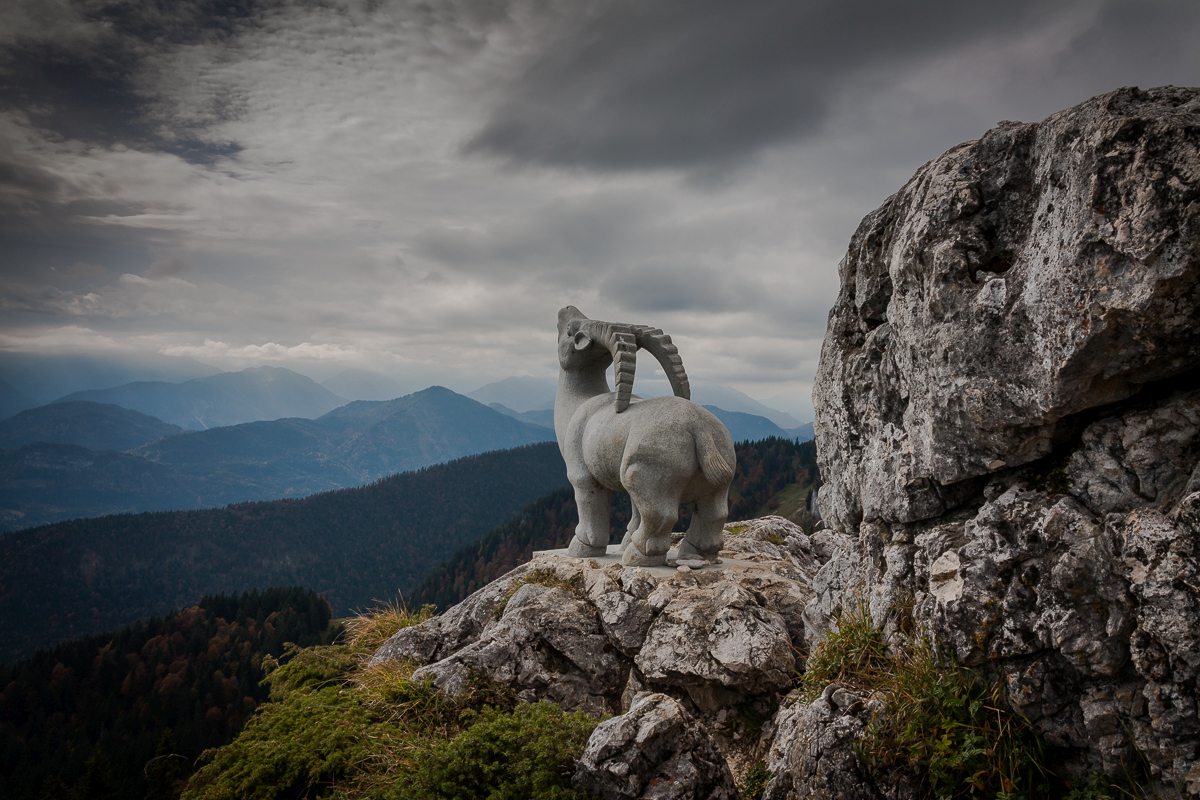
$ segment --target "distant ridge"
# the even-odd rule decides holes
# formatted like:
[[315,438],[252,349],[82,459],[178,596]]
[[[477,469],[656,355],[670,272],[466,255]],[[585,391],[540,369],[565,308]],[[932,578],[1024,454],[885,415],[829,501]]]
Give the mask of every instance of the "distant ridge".
[[38,405],[34,400],[5,381],[0,380],[0,421],[20,412]]
[[541,410],[553,407],[556,389],[556,379],[522,376],[508,378],[488,384],[465,394],[469,397],[485,404],[499,403],[518,413]]
[[0,377],[33,401],[29,407],[44,404],[78,391],[115,387],[138,381],[159,381],[173,383],[220,374],[221,370],[186,357],[167,356],[153,353],[128,354],[43,353],[0,351]]
[[382,374],[365,369],[349,368],[320,383],[323,386],[336,395],[352,400],[388,400],[398,398],[411,392],[399,381]]
[[54,402],[87,401],[113,404],[138,411],[190,430],[201,430],[261,420],[271,420],[289,417],[315,418],[347,402],[310,378],[281,367],[257,367],[175,383],[152,381],[135,382],[107,389],[80,391],[59,398]]
[[155,417],[115,405],[83,401],[72,401],[49,404],[26,410],[0,422],[0,449],[14,449],[36,442],[77,445],[92,450],[124,451],[164,437],[183,433],[181,427],[163,422]]
[[258,498],[295,496],[360,484],[391,474],[482,452],[510,448],[553,439],[552,431],[515,420],[443,387],[434,387],[390,401],[353,401],[314,420],[292,419],[249,423],[163,439],[134,449],[135,454],[190,475],[203,476],[221,474],[252,488]]

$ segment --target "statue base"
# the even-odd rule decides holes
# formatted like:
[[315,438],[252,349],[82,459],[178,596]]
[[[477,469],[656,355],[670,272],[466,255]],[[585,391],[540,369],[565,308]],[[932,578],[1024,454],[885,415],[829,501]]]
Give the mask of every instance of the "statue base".
[[[649,571],[652,576],[659,578],[668,577],[683,571],[719,571],[731,566],[749,566],[756,563],[737,559],[722,558],[716,563],[706,563],[702,566],[693,566],[697,562],[691,561],[686,555],[680,560],[677,548],[672,548],[666,555],[666,564],[659,566],[638,567]],[[622,552],[620,545],[608,545],[605,554],[587,557],[603,566],[610,564],[621,564]],[[566,548],[553,550],[534,551],[532,556],[551,555],[571,557]]]

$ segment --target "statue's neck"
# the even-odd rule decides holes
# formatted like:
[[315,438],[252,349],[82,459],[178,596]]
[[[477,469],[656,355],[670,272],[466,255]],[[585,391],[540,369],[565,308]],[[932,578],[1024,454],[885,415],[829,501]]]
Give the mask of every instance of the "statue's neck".
[[564,441],[567,426],[579,405],[591,398],[611,391],[607,379],[607,369],[599,369],[568,373],[560,369],[554,409],[554,426],[559,443]]

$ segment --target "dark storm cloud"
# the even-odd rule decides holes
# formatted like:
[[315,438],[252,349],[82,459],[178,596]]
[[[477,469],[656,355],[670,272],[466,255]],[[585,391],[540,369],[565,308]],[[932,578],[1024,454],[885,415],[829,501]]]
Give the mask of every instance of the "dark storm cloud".
[[768,297],[761,283],[752,275],[735,275],[726,270],[698,264],[660,263],[645,263],[634,267],[619,269],[609,274],[600,292],[602,298],[635,311],[644,312],[682,311],[740,311],[765,305]]
[[607,169],[704,166],[735,161],[774,143],[810,135],[818,130],[843,76],[864,69],[882,69],[1025,27],[1062,5],[1026,0],[1001,3],[980,3],[952,0],[849,2],[762,2],[731,5],[720,0],[672,0],[657,3],[623,2],[608,5],[593,17],[577,22],[510,84],[482,130],[466,146],[467,152],[490,152],[516,161]]
[[[24,0],[24,14],[13,17],[23,23],[3,36],[7,46],[0,48],[0,109],[22,109],[42,128],[63,137],[91,143],[153,146],[203,164],[236,150],[234,144],[201,142],[184,130],[165,130],[150,112],[153,100],[138,83],[139,72],[147,60],[169,48],[217,40],[230,34],[261,10],[258,0],[78,0],[59,6],[39,7],[40,0]],[[64,15],[68,20],[46,18],[47,14]]]

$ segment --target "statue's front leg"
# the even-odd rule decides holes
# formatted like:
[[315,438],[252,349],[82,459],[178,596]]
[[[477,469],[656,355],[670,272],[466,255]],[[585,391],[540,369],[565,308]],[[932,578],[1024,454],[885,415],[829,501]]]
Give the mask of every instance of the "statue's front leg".
[[579,517],[579,522],[568,549],[568,555],[575,557],[592,557],[606,555],[609,538],[611,492],[598,484],[595,480],[588,476],[583,478],[572,480]]

